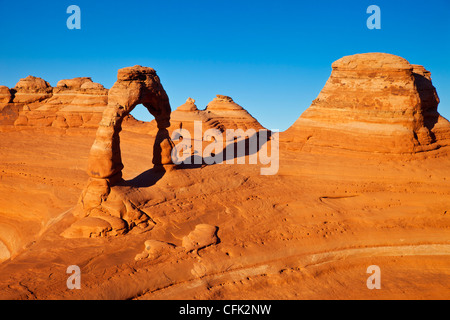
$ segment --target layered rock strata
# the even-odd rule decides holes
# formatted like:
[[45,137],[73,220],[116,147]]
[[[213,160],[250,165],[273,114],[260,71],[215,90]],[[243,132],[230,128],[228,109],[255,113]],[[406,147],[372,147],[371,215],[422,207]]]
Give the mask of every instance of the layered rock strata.
[[403,154],[435,150],[450,145],[450,123],[438,114],[437,108],[439,99],[431,80],[430,72],[421,66],[410,64],[407,60],[394,55],[382,53],[368,53],[343,57],[332,64],[332,73],[319,95],[312,104],[288,130],[281,137],[288,142],[298,142],[305,151],[324,152],[335,150],[345,150],[378,153]]
[[33,126],[66,128],[81,127],[96,128],[101,118],[102,113],[107,104],[108,92],[101,84],[95,83],[88,77],[60,80],[55,88],[53,88],[51,97],[47,97],[42,103],[30,105],[25,104],[14,124],[17,126]]

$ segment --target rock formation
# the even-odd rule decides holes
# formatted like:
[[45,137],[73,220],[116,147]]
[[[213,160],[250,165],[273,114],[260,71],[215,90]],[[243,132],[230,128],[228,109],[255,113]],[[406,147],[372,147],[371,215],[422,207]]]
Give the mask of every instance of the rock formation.
[[18,119],[20,114],[25,111],[26,112],[39,107],[39,105],[52,96],[53,88],[44,80],[40,78],[32,76],[28,76],[28,77],[21,79],[14,88],[10,89],[4,86],[0,86],[0,125],[14,126],[16,123],[19,124],[27,118]]
[[407,60],[394,55],[381,53],[368,53],[343,57],[332,64],[332,73],[320,94],[303,114],[283,135],[283,139],[300,143],[304,149],[318,152],[346,150],[381,153],[402,154],[435,150],[450,144],[450,123],[436,112],[439,101],[437,93],[431,82],[430,72],[426,71],[424,67],[410,64]]
[[119,132],[121,132],[123,119],[139,104],[143,104],[154,117],[158,128],[153,148],[153,163],[155,167],[161,169],[171,165],[171,153],[173,145],[167,129],[170,125],[170,116],[171,110],[168,97],[154,69],[140,66],[135,66],[118,70],[118,79],[108,93],[108,105],[105,110],[89,155],[88,172],[90,179],[80,199],[82,215],[88,216],[76,223],[63,234],[67,237],[90,236],[102,236],[110,234],[122,234],[137,225],[143,228],[149,227],[149,217],[138,209],[120,188],[112,188],[122,181],[122,169],[124,168],[121,157]]
[[195,227],[195,229],[182,239],[182,246],[188,251],[198,250],[217,243],[218,239],[216,234],[217,232],[217,227],[212,225],[204,224],[200,224]]
[[79,127],[96,128],[101,118],[102,113],[107,104],[108,92],[102,85],[92,82],[91,78],[85,77],[70,79],[60,80],[57,85],[53,90],[52,96],[48,98],[40,104],[32,106],[24,105],[17,119],[14,124],[17,126],[34,126],[64,128],[62,129]]
[[143,252],[137,255],[136,254],[135,260],[138,261],[146,258],[151,259],[156,259],[162,255],[172,251],[175,249],[175,246],[166,242],[154,240],[147,240],[144,244],[145,248]]
[[0,86],[0,106],[9,103],[11,99],[11,93],[8,87],[4,86]]
[[[24,128],[36,127],[64,129],[79,128],[97,129],[104,111],[108,104],[108,90],[98,83],[93,82],[90,77],[81,77],[60,80],[55,87],[51,87],[49,83],[38,77],[29,76],[18,82],[14,88],[10,89],[5,86],[0,86],[0,125],[12,126],[8,129],[20,130]],[[233,101],[230,97],[217,95],[205,110],[199,110],[195,104],[195,99],[188,98],[185,103],[171,113],[172,123],[168,129],[169,133],[179,128],[183,128],[193,132],[194,121],[202,121],[204,131],[211,128],[222,130],[240,128],[245,130],[251,128],[258,130],[263,128],[256,119],[251,116],[247,111]],[[158,133],[157,121],[144,122],[136,120],[129,112],[123,119],[123,129],[132,132],[154,136]]]
[[[203,131],[210,129],[217,129],[224,133],[228,129],[244,129],[242,130],[252,129],[259,130],[264,128],[253,116],[242,107],[234,102],[233,99],[227,96],[217,95],[207,106],[205,110],[199,110],[194,99],[189,97],[184,104],[181,105],[171,113],[171,125],[168,129],[170,134],[175,130],[182,128],[188,130],[192,135],[194,131],[194,121],[202,122]],[[152,121],[146,127],[146,132],[150,133],[156,129],[156,122]]]
[[189,97],[186,102],[178,107],[177,109],[172,112],[171,117],[171,126],[169,129],[170,132],[180,128],[188,130],[192,135],[194,131],[194,121],[200,121],[204,124],[206,124],[208,120],[205,111],[198,109],[195,103],[195,100]]
[[12,103],[10,103],[13,97],[13,96],[9,88],[5,86],[0,86],[0,125],[13,125],[13,124],[17,117],[19,108]]
[[264,129],[262,125],[243,108],[234,102],[232,98],[224,95],[217,95],[207,106],[205,110],[208,124],[212,126],[216,126],[223,131],[226,129],[241,129],[246,130],[251,128],[257,130]]
[[[90,77],[76,77],[78,78],[69,79],[65,79],[61,80],[57,83],[57,87],[79,89],[86,83],[92,83],[92,81]],[[99,85],[102,87],[104,86]]]
[[[86,89],[103,91],[101,86],[83,78],[64,80],[52,89],[52,96],[38,102],[14,103],[15,89],[0,88],[2,132],[0,142],[0,300],[31,299],[183,300],[190,299],[441,299],[449,295],[450,218],[450,159],[447,145],[448,122],[438,116],[436,108],[438,100],[428,72],[422,67],[408,64],[399,57],[371,54],[348,57],[334,65],[332,77],[314,104],[285,135],[287,142],[280,141],[280,170],[273,176],[261,175],[260,166],[223,164],[188,166],[164,173],[160,166],[149,170],[152,161],[164,164],[171,144],[164,130],[188,125],[188,119],[210,115],[212,127],[221,124],[215,112],[242,112],[225,97],[218,97],[206,110],[198,110],[192,98],[172,113],[178,120],[167,127],[168,100],[154,72],[138,67],[119,72],[117,83],[110,93],[109,105],[104,107],[87,188],[85,169],[96,131],[83,129],[64,130],[83,134],[48,134],[63,131],[52,122],[48,130],[39,129],[35,120],[27,120],[27,125],[14,127],[18,112],[27,114],[47,104],[49,117],[77,99]],[[132,105],[142,101],[155,113],[161,128],[153,159],[152,140],[158,133],[156,121],[153,136],[126,132],[118,134]],[[382,290],[367,290],[368,266],[381,266]],[[68,290],[68,265],[81,269],[81,290]],[[119,147],[123,153],[125,182],[119,179],[122,166]],[[66,239],[81,237],[99,237],[95,239]],[[73,121],[64,119],[70,129]]]
[[38,77],[30,76],[22,79],[18,82],[14,88],[14,103],[32,103],[41,101],[51,97],[52,93],[52,88],[49,83]]
[[29,76],[20,80],[13,89],[9,89],[4,86],[0,86],[0,125],[8,125],[19,130],[23,128],[36,127],[49,127],[65,129],[70,128],[97,128],[103,112],[107,104],[108,92],[101,84],[95,83],[88,77],[82,77],[71,79],[60,80],[56,87],[52,88],[49,83],[38,77]]

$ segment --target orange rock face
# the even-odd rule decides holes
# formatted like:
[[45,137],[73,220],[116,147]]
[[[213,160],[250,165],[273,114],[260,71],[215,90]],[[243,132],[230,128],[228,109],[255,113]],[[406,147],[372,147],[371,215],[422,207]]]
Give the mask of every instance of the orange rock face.
[[320,94],[312,104],[282,137],[288,140],[300,142],[306,148],[320,152],[327,150],[350,150],[367,152],[401,154],[435,150],[450,144],[450,123],[440,116],[437,110],[439,99],[431,80],[430,73],[421,66],[412,65],[401,57],[380,53],[369,53],[344,57],[333,63],[331,75]]
[[[259,130],[264,128],[251,114],[242,107],[234,102],[232,98],[218,94],[207,106],[204,110],[198,109],[194,99],[188,98],[185,103],[181,105],[171,113],[171,124],[168,130],[171,135],[174,130],[181,129],[188,130],[193,136],[194,130],[194,122],[201,122],[203,131],[210,129],[217,129],[224,133],[228,129],[244,129],[242,130],[252,129]],[[129,120],[127,118],[126,127],[127,130],[155,135],[157,126],[155,120],[145,124],[140,123],[133,119]]]
[[43,79],[31,76],[19,81],[14,88],[10,90],[6,87],[2,86],[0,89],[0,104],[1,124],[15,126],[16,129],[35,127],[48,127],[61,129],[76,128],[97,128],[103,112],[107,104],[108,92],[101,84],[92,82],[91,78],[85,77],[62,80],[58,82],[57,86],[53,88]]
[[[76,78],[72,79],[64,80],[59,81],[57,87],[53,88],[53,95],[42,103],[31,110],[24,109],[20,114],[18,119],[15,124],[17,125],[36,126],[63,128],[63,129],[80,127],[97,128],[99,122],[103,111],[107,103],[107,98],[108,90],[99,84],[94,84],[90,78]],[[88,84],[92,86],[85,86]]]
[[[117,82],[109,92],[108,104],[104,106],[97,133],[83,126],[65,129],[55,128],[55,119],[45,131],[35,125],[13,126],[20,112],[30,114],[46,104],[49,117],[69,105],[80,106],[82,102],[72,103],[76,99],[97,99],[102,94],[81,94],[86,90],[107,90],[85,78],[65,79],[52,89],[52,96],[37,102],[15,103],[15,89],[0,88],[0,175],[0,299],[362,299],[448,299],[450,295],[450,189],[449,124],[437,111],[439,100],[429,72],[396,56],[372,53],[345,57],[334,63],[331,76],[320,95],[294,125],[281,135],[278,174],[261,175],[264,163],[231,164],[226,162],[175,167],[165,166],[171,146],[168,133],[180,127],[188,129],[197,118],[215,128],[259,126],[230,97],[219,96],[200,111],[192,98],[171,113],[167,96],[154,69],[137,66],[119,70]],[[145,127],[127,114],[137,103],[142,103],[158,120]],[[69,290],[67,267],[76,265],[81,270],[81,290]],[[381,290],[368,288],[369,271],[375,265],[381,272]],[[41,81],[29,80],[38,84],[37,95],[46,94],[47,86]],[[123,121],[130,130],[119,132]]]
[[205,114],[205,112],[198,109],[195,103],[195,100],[189,97],[184,105],[180,105],[177,109],[172,112],[171,117],[171,126],[169,130],[172,131],[180,128],[188,130],[193,133],[194,127],[194,121],[200,121],[204,124],[208,119]]
[[14,100],[15,103],[29,103],[38,102],[50,97],[52,93],[52,88],[49,83],[39,77],[35,77],[31,75],[22,79],[18,82],[14,88],[15,93]]
[[262,125],[243,108],[234,102],[233,99],[227,96],[217,95],[207,106],[205,111],[207,119],[206,123],[216,124],[217,128],[222,130],[229,129],[241,129],[246,130],[251,128],[256,130],[263,129]]
[[9,88],[5,86],[0,86],[0,105],[3,105],[9,103],[11,99],[11,94]]

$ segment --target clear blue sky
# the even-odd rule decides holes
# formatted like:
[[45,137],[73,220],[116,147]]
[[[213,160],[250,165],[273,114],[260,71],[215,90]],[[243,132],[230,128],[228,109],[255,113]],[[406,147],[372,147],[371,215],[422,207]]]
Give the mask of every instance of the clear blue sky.
[[[196,99],[198,108],[202,108],[218,94],[230,95],[269,129],[286,130],[314,100],[330,75],[332,62],[346,55],[368,52],[386,52],[402,56],[412,63],[423,65],[432,72],[433,82],[441,99],[440,113],[450,119],[450,0],[411,1],[357,0],[278,1],[222,0],[157,0],[97,1],[93,0],[25,1],[0,1],[0,84],[13,87],[19,79],[31,75],[42,77],[55,87],[58,80],[88,75],[108,88],[113,85],[119,68],[138,64],[155,68],[169,96],[173,110],[190,97]],[[66,28],[67,8],[71,3],[81,7],[81,30],[70,30]],[[366,27],[367,7],[373,3],[381,8],[381,30],[370,30]],[[136,112],[137,117],[143,119],[147,115]]]

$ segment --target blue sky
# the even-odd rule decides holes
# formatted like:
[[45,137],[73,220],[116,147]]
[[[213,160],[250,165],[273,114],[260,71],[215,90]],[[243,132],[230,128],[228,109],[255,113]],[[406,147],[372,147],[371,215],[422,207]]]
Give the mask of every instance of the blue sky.
[[[135,65],[142,65],[155,68],[169,96],[173,110],[190,97],[196,99],[198,108],[202,108],[218,94],[229,95],[269,129],[286,130],[315,99],[330,75],[332,62],[346,55],[368,52],[385,52],[402,56],[412,63],[423,65],[432,72],[432,78],[441,100],[439,110],[443,116],[450,119],[450,0],[411,1],[345,0],[309,1],[197,0],[89,1],[79,0],[63,1],[23,1],[17,2],[0,0],[0,84],[13,87],[19,79],[31,75],[42,77],[54,86],[60,79],[87,76],[109,88],[114,84],[118,68]],[[374,4],[381,8],[381,30],[370,30],[366,27],[367,7]],[[66,27],[67,7],[73,4],[81,8],[81,30],[70,30]],[[153,119],[140,109],[134,113],[139,119]]]

